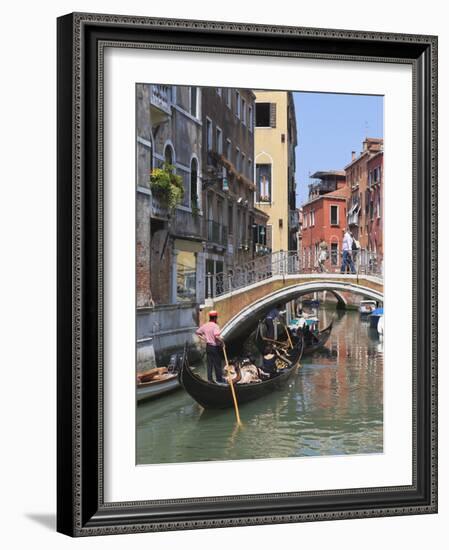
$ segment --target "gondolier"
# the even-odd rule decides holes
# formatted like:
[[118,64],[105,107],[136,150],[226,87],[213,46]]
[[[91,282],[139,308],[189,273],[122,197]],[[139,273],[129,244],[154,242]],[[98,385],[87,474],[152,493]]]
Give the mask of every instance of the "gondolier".
[[279,319],[281,312],[282,304],[278,304],[278,305],[272,308],[265,317],[266,333],[267,339],[274,340],[275,335],[275,331],[274,322]]
[[207,377],[209,382],[213,382],[213,372],[215,373],[216,383],[225,383],[223,376],[221,350],[223,342],[219,325],[218,324],[218,313],[215,311],[209,311],[209,321],[203,324],[196,332],[202,341],[206,343],[207,371]]

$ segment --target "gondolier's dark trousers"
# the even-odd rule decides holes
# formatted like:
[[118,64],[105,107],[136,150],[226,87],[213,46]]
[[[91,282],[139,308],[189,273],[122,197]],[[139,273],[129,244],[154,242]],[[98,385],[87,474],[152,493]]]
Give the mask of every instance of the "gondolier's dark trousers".
[[273,319],[269,318],[266,318],[265,321],[267,332],[266,337],[272,340],[274,339],[275,330],[274,329],[274,323]]
[[207,368],[207,377],[209,382],[214,382],[213,378],[212,373],[215,372],[215,377],[217,382],[223,382],[225,381],[223,377],[222,368],[221,348],[219,346],[215,346],[208,344],[206,346]]

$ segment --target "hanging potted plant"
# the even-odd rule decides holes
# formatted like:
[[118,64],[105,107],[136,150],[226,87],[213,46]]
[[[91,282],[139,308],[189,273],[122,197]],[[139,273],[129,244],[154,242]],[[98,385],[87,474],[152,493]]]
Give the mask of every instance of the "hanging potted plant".
[[160,201],[163,206],[169,209],[174,209],[177,205],[181,203],[184,196],[184,190],[182,177],[174,173],[174,167],[168,163],[164,163],[162,167],[153,169],[150,174],[150,188],[153,195]]

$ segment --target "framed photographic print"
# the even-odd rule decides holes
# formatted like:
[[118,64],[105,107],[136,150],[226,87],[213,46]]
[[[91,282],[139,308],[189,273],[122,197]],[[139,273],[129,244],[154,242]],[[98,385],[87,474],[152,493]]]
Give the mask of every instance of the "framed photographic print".
[[437,512],[437,339],[436,335],[437,37],[428,36],[72,13],[58,19],[58,531],[77,536],[427,513]]

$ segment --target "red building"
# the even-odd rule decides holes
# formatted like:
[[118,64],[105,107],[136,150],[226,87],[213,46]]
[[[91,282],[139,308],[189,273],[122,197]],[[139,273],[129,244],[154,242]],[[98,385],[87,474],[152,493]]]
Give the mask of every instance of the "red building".
[[301,246],[302,250],[302,260],[304,269],[312,271],[316,270],[321,246],[325,243],[328,253],[328,257],[323,264],[327,271],[339,271],[341,262],[341,245],[343,237],[343,231],[346,227],[347,205],[349,194],[344,171],[323,171],[314,173],[311,177],[317,180],[309,186],[309,200],[303,206],[303,217]]
[[383,152],[379,151],[368,162],[367,166],[368,170],[368,189],[367,200],[369,200],[369,204],[367,212],[366,221],[368,237],[368,251],[373,253],[380,266],[383,261],[383,221],[382,216],[383,210],[382,206],[383,202]]
[[383,259],[383,229],[381,215],[382,210],[383,164],[383,138],[366,138],[363,144],[363,149],[358,157],[353,151],[351,163],[345,167],[347,185],[350,197],[348,203],[348,224],[354,237],[359,241],[363,254],[367,253],[367,260],[372,258],[380,267]]

